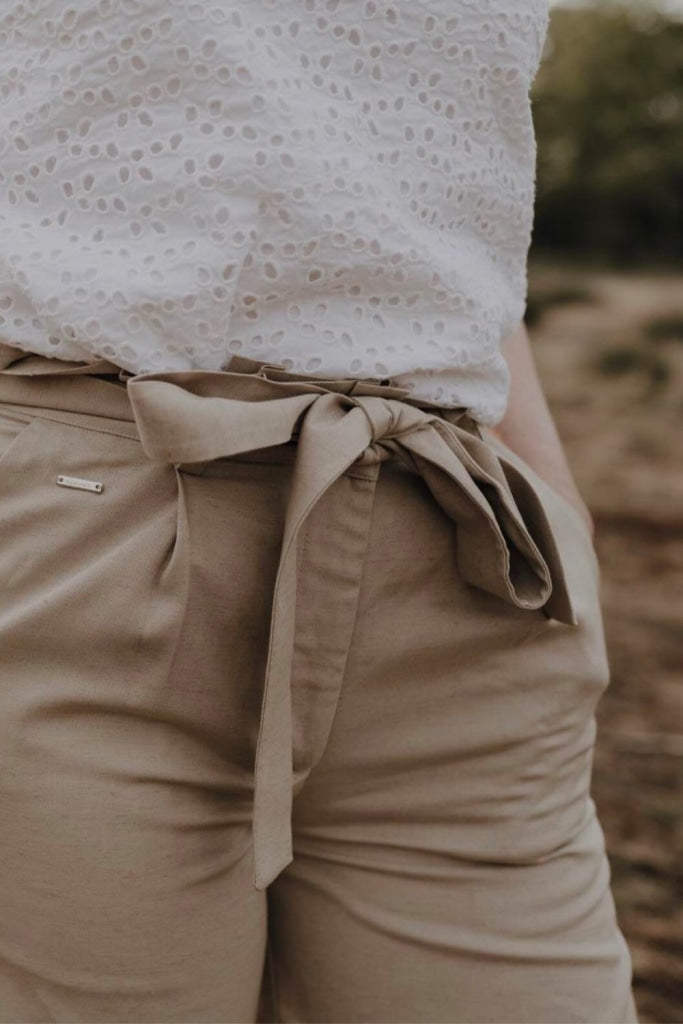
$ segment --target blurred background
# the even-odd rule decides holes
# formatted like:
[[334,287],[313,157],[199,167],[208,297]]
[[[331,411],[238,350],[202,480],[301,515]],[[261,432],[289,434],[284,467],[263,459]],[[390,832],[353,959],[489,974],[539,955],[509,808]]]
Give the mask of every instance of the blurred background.
[[603,0],[581,3],[554,4],[545,51],[532,94],[538,149],[535,225],[530,257],[527,321],[538,368],[575,476],[596,522],[595,544],[602,569],[603,612],[613,681],[599,705],[593,794],[605,831],[619,921],[633,954],[635,995],[642,1024],[683,1023],[683,0]]

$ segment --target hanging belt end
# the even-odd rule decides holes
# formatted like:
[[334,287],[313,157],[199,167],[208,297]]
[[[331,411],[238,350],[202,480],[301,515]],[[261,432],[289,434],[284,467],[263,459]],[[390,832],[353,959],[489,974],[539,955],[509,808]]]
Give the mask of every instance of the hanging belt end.
[[257,770],[257,780],[252,827],[254,868],[254,887],[258,890],[264,890],[293,859],[293,844],[291,822],[292,800],[291,782],[285,780],[285,773],[278,777],[278,783],[273,791],[264,789]]
[[258,890],[265,890],[280,873],[293,859],[293,852],[290,835],[280,848],[273,848],[272,844],[264,849],[260,849],[258,845],[254,844],[254,888]]
[[566,578],[562,576],[553,582],[553,589],[550,597],[541,610],[546,617],[574,627],[578,626],[580,621],[574,602],[566,583]]

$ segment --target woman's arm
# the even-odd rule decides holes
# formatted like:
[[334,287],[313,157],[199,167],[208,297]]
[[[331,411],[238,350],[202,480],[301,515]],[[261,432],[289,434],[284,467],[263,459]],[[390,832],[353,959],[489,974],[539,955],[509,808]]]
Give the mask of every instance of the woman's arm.
[[537,373],[526,326],[523,321],[517,330],[502,343],[501,350],[510,368],[511,382],[508,405],[503,419],[491,430],[510,448],[523,458],[539,476],[561,493],[575,506],[586,522],[593,537],[594,524],[591,514],[576,485]]

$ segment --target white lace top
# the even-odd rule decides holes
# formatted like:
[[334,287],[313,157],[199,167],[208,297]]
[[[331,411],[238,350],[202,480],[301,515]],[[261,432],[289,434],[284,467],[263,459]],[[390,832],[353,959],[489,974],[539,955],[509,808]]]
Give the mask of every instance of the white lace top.
[[526,263],[532,228],[536,153],[529,95],[547,29],[549,0],[141,0],[8,0],[0,9],[0,342],[73,361],[107,357],[132,372],[222,368],[233,352],[274,362],[297,372],[386,378],[429,402],[467,406],[478,421],[494,425],[504,414],[510,380],[499,344],[520,322],[526,305]]

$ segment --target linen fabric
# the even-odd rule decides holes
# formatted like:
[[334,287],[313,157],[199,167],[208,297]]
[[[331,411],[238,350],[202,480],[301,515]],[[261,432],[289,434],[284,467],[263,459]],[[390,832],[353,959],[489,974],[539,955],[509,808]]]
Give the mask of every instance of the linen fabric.
[[193,369],[220,370],[234,353],[274,362],[301,373],[389,377],[416,397],[451,407],[464,406],[483,424],[501,420],[507,400],[510,376],[499,345],[523,319],[527,287],[526,262],[532,227],[536,149],[529,96],[547,30],[549,0],[404,0],[232,0],[228,5],[198,0],[34,0],[10,4],[0,17],[0,339],[23,350],[75,361],[104,357],[134,373]]
[[[70,364],[33,356],[7,363],[0,375],[0,1022],[168,1021],[635,1022],[630,955],[617,921],[603,836],[590,789],[596,706],[610,681],[600,604],[600,566],[588,530],[575,509],[490,432],[450,409],[443,416],[374,380],[322,380],[239,359],[223,374],[128,376],[112,367]],[[178,462],[170,427],[166,454],[154,418],[171,394],[178,416],[192,406],[198,445],[209,417],[232,426],[220,442],[230,454]],[[289,743],[291,859],[267,861],[283,832],[267,815],[262,840],[254,834],[257,746],[266,747],[261,792],[281,811],[279,739]],[[367,447],[329,482],[334,447],[321,429],[377,416],[378,400],[390,414],[409,407],[406,433],[376,426]],[[288,556],[283,548],[297,495],[313,477],[326,482],[296,535],[292,630],[277,617],[277,583]],[[292,437],[266,446],[248,448],[283,406],[309,397]],[[289,672],[269,677],[284,719],[263,731],[272,643],[290,651]],[[437,437],[464,469],[457,481],[411,454],[411,444],[433,455]],[[254,876],[255,845],[261,841],[270,875],[266,886]],[[478,561],[466,545],[474,523],[482,530]],[[305,445],[314,442],[318,456],[307,461]]]

